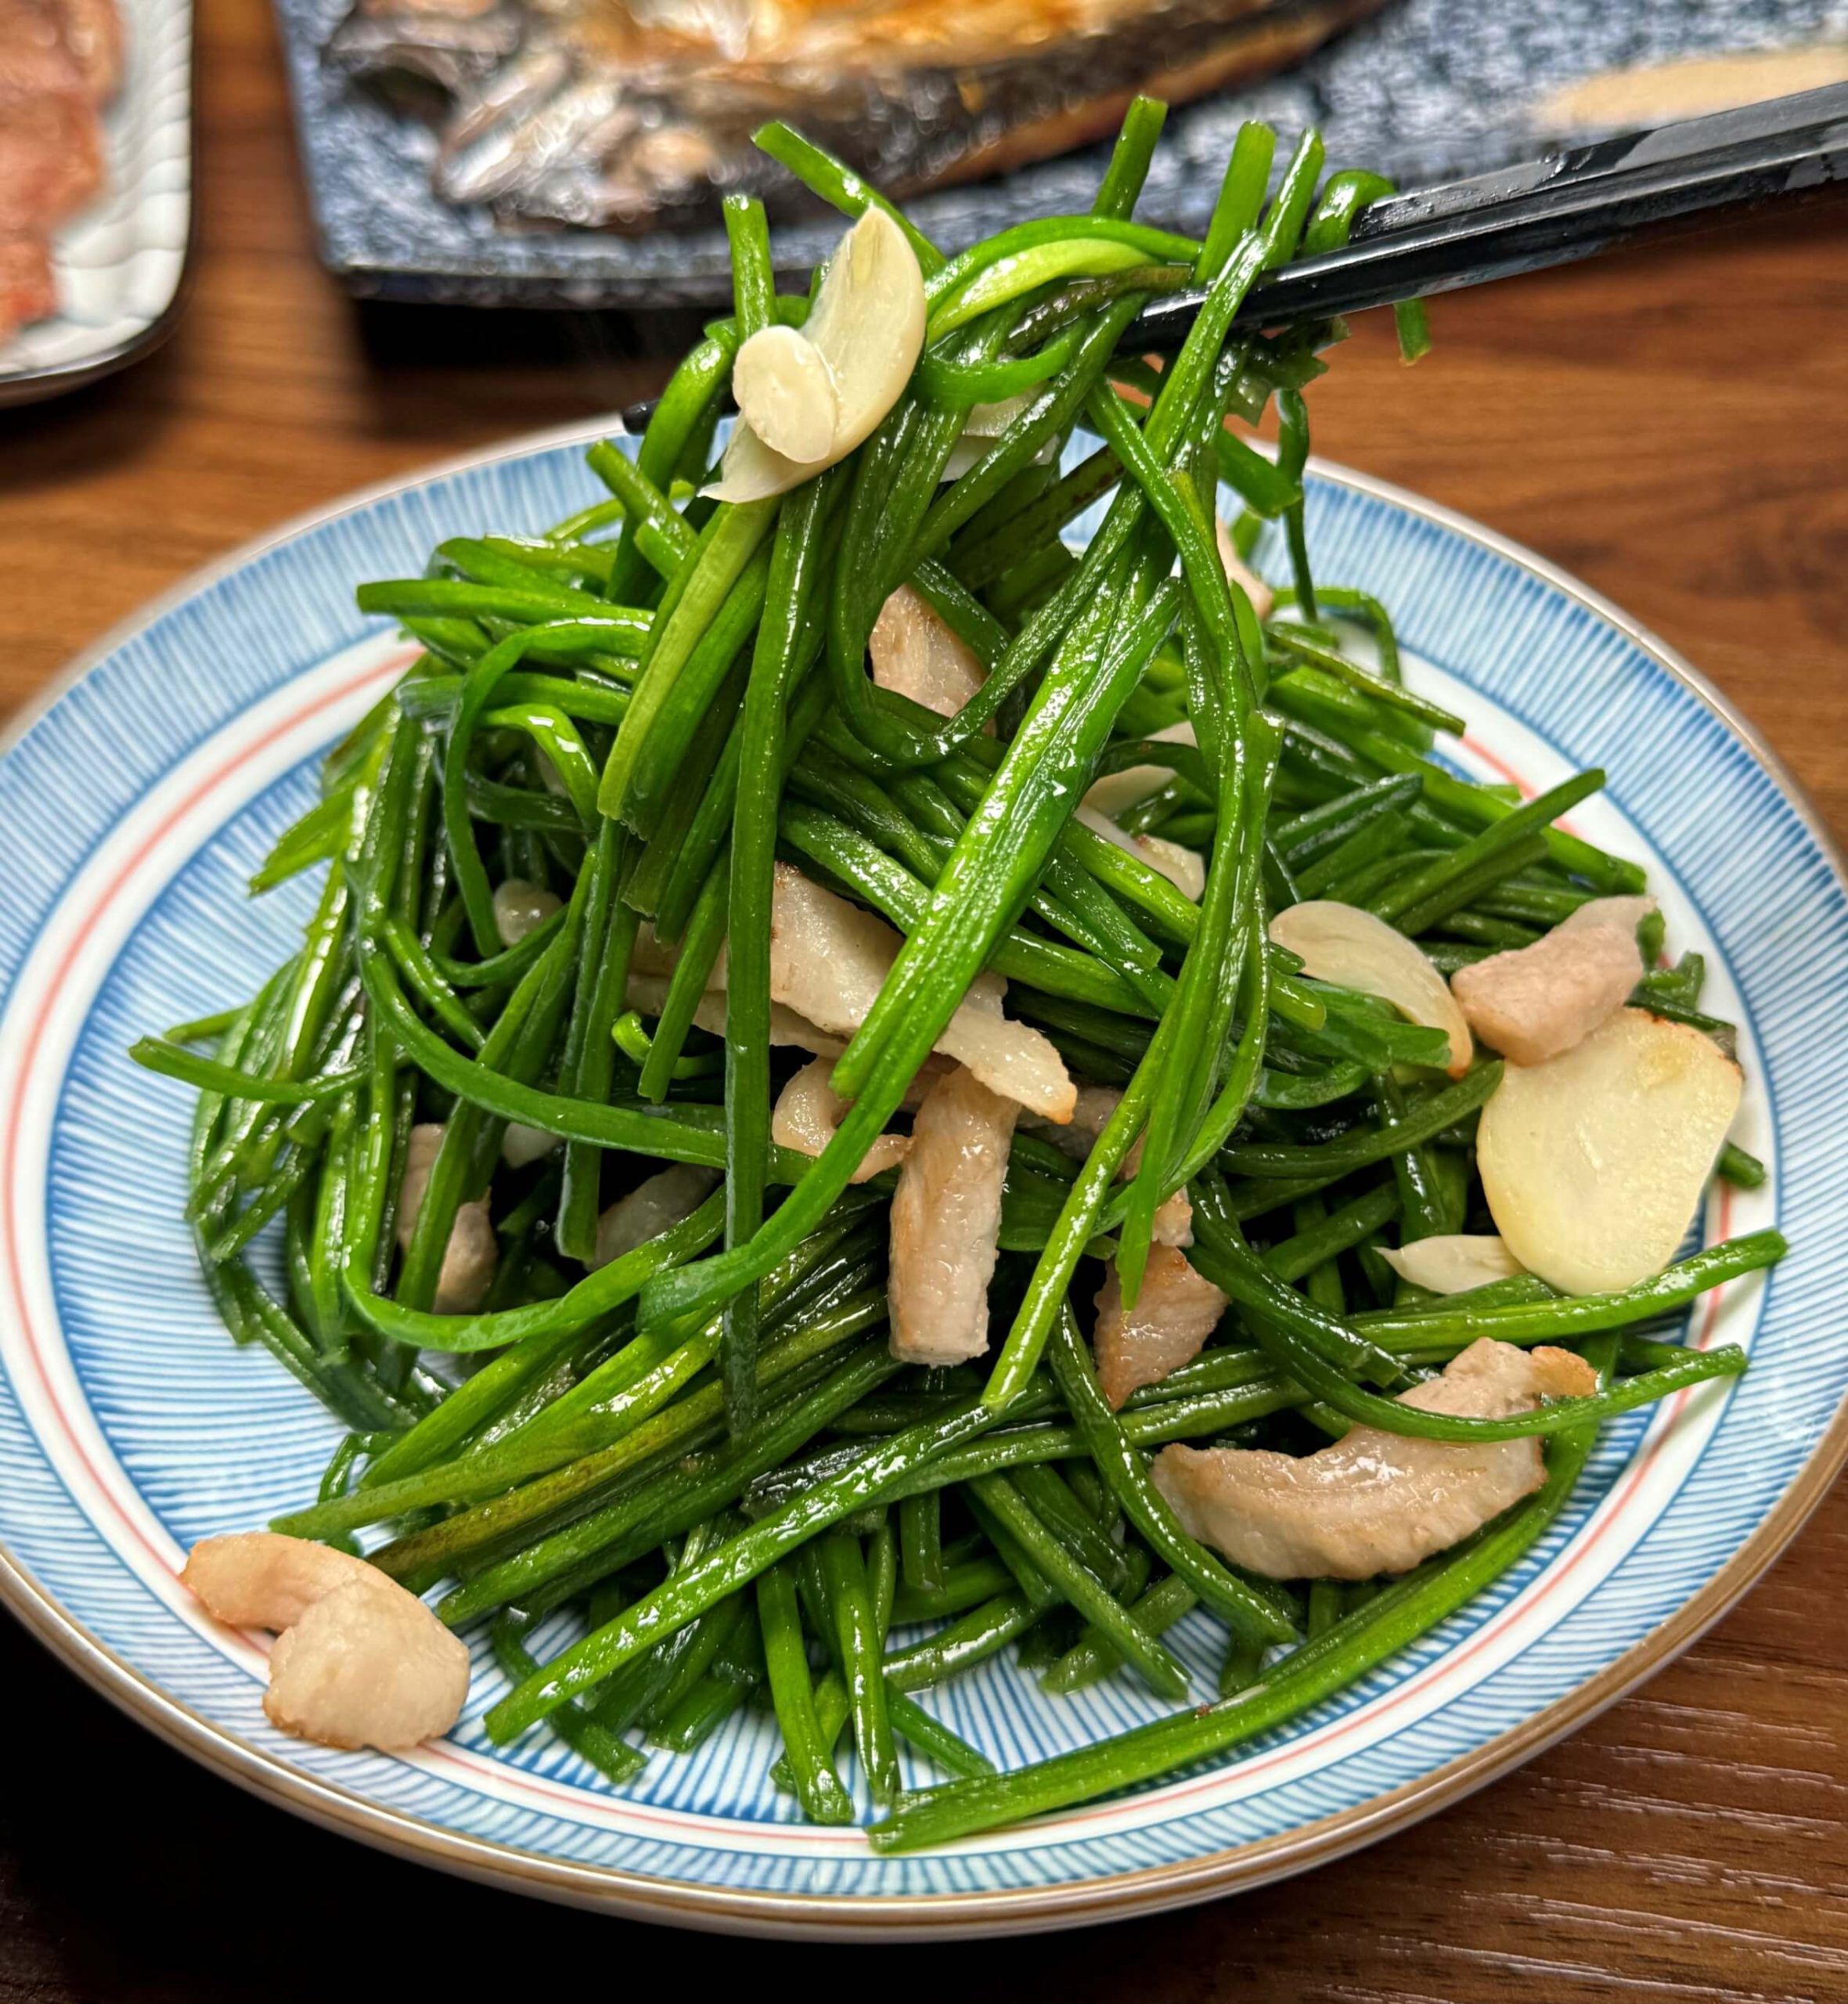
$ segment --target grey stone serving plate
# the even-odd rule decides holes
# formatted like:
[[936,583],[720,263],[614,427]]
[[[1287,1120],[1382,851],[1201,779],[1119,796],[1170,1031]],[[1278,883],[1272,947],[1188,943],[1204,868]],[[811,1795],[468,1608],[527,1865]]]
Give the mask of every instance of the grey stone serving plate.
[[[1259,116],[1290,137],[1313,121],[1323,129],[1333,165],[1374,165],[1415,186],[1531,156],[1540,142],[1529,114],[1538,100],[1588,76],[1696,56],[1788,48],[1848,38],[1848,0],[1396,0],[1385,12],[1337,38],[1295,70],[1248,89],[1176,109],[1138,213],[1150,221],[1190,231],[1204,223],[1238,122]],[[428,183],[434,134],[322,62],[321,50],[349,0],[276,0],[303,157],[325,262],[356,294],[394,301],[591,308],[706,306],[729,297],[724,233],[718,227],[629,238],[595,232],[503,228],[485,210],[459,210],[438,200]],[[1104,150],[1092,148],[985,182],[922,196],[907,206],[923,228],[951,250],[1025,217],[1083,210],[1096,185]],[[775,233],[779,265],[805,269],[834,243],[838,225],[821,219],[781,225]]]

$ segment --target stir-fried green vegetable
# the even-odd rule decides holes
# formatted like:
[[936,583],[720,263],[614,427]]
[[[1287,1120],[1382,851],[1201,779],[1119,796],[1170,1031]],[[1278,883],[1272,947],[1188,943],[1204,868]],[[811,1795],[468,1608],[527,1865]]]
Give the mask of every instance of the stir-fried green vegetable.
[[[781,128],[761,142],[816,193],[914,258],[922,353],[863,442],[758,499],[714,500],[719,419],[740,351],[827,381],[828,288],[780,297],[762,209],[729,204],[736,308],[680,365],[636,451],[611,441],[589,455],[611,495],[541,535],[521,523],[443,544],[427,577],[367,584],[359,600],[416,637],[423,657],[326,761],[321,801],[279,842],[254,888],[326,869],[301,951],[250,1002],[137,1044],[140,1061],[197,1088],[189,1211],[209,1288],[235,1339],[268,1347],[348,1428],[319,1490],[277,1528],[369,1553],[454,1625],[485,1621],[510,1689],[486,1716],[497,1740],[546,1724],[614,1784],[751,1705],[772,1709],[784,1744],[774,1777],[820,1822],[853,1817],[839,1761],[848,1735],[884,1849],[939,1841],[1150,1779],[1281,1724],[1441,1620],[1526,1552],[1565,1504],[1601,1419],[1745,1366],[1740,1353],[1667,1342],[1665,1317],[1780,1256],[1774,1232],[1709,1248],[1631,1285],[1571,1296],[1518,1271],[1446,1298],[1400,1279],[1383,1255],[1490,1225],[1475,1132],[1504,1073],[1489,1052],[1454,1065],[1450,1033],[1310,974],[1270,937],[1278,914],[1317,899],[1363,909],[1446,975],[1526,944],[1642,873],[1555,824],[1602,782],[1587,773],[1525,805],[1457,776],[1436,746],[1462,721],[1403,683],[1390,615],[1370,596],[1316,578],[1303,492],[1308,386],[1338,324],[1230,331],[1266,271],[1337,246],[1384,181],[1324,167],[1313,132],[1272,177],[1273,135],[1245,128],[1203,243],[1133,220],[1162,114],[1134,106],[1090,214],[1028,223],[947,258],[844,168]],[[1518,1444],[1532,1492],[1385,1586],[1261,1575],[1202,1544],[1151,1462],[1169,1443],[1309,1453],[1358,1424],[1413,1444]],[[1174,1706],[1198,1696],[1169,1634],[1183,1620],[1223,1624],[1223,1696],[1023,1773],[998,1774],[915,1696],[1014,1645],[1053,1694],[1120,1674]],[[955,1057],[1003,1112],[973,1346],[929,1353],[955,1309],[902,1304],[936,1088]],[[1177,1277],[1226,1311],[1188,1358],[1114,1384],[1093,1307],[1103,1278],[1123,1317]],[[1582,1392],[1472,1412],[1417,1389],[1481,1339],[1576,1350]],[[1147,299],[1194,283],[1207,298],[1183,350],[1159,370],[1117,347]],[[1723,1043],[1693,957],[1642,977],[1637,1004]],[[965,683],[950,701],[881,669],[888,622],[908,618]],[[1288,577],[1273,594],[1243,566],[1267,521]],[[261,1234],[279,1239],[286,1285],[275,1294],[247,1256]],[[903,1795],[898,1743],[949,1779]],[[575,1638],[542,1660],[540,1617],[575,1616]],[[1720,1171],[1749,1188],[1764,1167],[1729,1144]],[[1417,307],[1399,319],[1408,359],[1428,344]],[[1242,435],[1276,405],[1274,456]]]

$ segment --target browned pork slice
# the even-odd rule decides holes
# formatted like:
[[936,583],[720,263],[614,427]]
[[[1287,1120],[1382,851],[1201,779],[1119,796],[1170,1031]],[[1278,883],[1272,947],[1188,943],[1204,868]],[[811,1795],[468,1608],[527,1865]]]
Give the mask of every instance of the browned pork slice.
[[[1457,1542],[1542,1486],[1545,1470],[1540,1440],[1531,1437],[1479,1445],[1439,1442],[1359,1426],[1330,1445],[1300,1458],[1266,1450],[1164,1448],[1153,1463],[1154,1481],[1189,1532],[1244,1568],[1271,1577],[1360,1580],[1405,1571]],[[1401,1394],[1401,1402],[1434,1413],[1498,1418],[1529,1409],[1546,1397],[1591,1393],[1597,1384],[1592,1368],[1572,1353],[1544,1346],[1528,1351],[1483,1337],[1453,1360],[1443,1374]]]
[[678,1164],[648,1177],[599,1215],[591,1266],[606,1266],[691,1216],[721,1180],[718,1170],[697,1165]]
[[123,22],[115,0],[55,0],[55,9],[64,43],[93,102],[101,106],[113,97],[121,81],[124,56]]
[[920,1105],[891,1209],[889,1292],[892,1354],[904,1361],[936,1366],[960,1362],[983,1353],[989,1342],[988,1288],[996,1262],[1003,1189],[1018,1103],[989,1090],[967,1068],[958,1065],[929,1088]]
[[[776,1144],[812,1156],[820,1156],[834,1135],[852,1105],[835,1093],[830,1082],[832,1061],[819,1057],[792,1076],[779,1095],[772,1113],[772,1139]],[[902,1162],[910,1147],[910,1137],[889,1133],[880,1135],[871,1142],[850,1180],[856,1184]]]
[[406,1750],[450,1730],[459,1716],[468,1692],[470,1666],[468,1649],[420,1600],[380,1573],[377,1586],[351,1580],[316,1601],[279,1637],[271,1653],[265,1713],[279,1730],[319,1744],[349,1750],[372,1746],[384,1751]]
[[[881,919],[816,885],[789,865],[778,863],[772,904],[771,995],[826,1033],[849,1037],[869,1013],[901,945],[899,935]],[[1076,1092],[1054,1046],[1039,1032],[1003,1015],[1004,984],[992,975],[978,976],[936,1043],[935,1050],[967,1066],[989,1089],[1057,1122],[1069,1119]]]
[[[1033,1115],[1023,1116],[1021,1126],[1046,1139],[1076,1161],[1085,1162],[1122,1095],[1119,1088],[1082,1083],[1077,1087],[1072,1119],[1064,1126],[1043,1120]],[[1152,1221],[1151,1238],[1155,1245],[1184,1247],[1192,1242],[1192,1207],[1185,1188],[1173,1191],[1158,1208]],[[1117,1172],[1120,1180],[1133,1178],[1140,1170],[1144,1137],[1138,1136]]]
[[51,0],[0,0],[0,103],[86,92],[85,67],[71,42],[63,13]]
[[386,1577],[360,1557],[310,1541],[264,1531],[223,1535],[200,1541],[192,1549],[178,1577],[215,1620],[232,1627],[279,1631],[292,1625],[314,1602],[352,1580],[382,1580]]
[[[790,865],[776,865],[771,939],[772,1041],[837,1056],[868,1014],[902,944],[899,935],[877,916],[817,885]],[[991,1088],[1058,1123],[1070,1119],[1076,1092],[1054,1046],[1043,1034],[1003,1014],[1004,981],[987,974],[977,977],[935,1044],[935,1051],[967,1065]],[[664,1003],[675,956],[644,927],[638,938],[627,992],[630,1006],[657,1015]],[[723,1035],[726,956],[720,952],[693,1019],[697,1026]]]
[[1516,1065],[1536,1065],[1570,1050],[1622,1007],[1644,971],[1633,927],[1604,924],[1572,925],[1569,922],[1523,948],[1497,953],[1455,971],[1450,986],[1474,1035]]
[[1093,1344],[1101,1386],[1112,1409],[1120,1407],[1138,1388],[1159,1382],[1197,1355],[1219,1321],[1227,1305],[1225,1294],[1197,1273],[1179,1249],[1158,1243],[1151,1249],[1136,1307],[1125,1314],[1116,1262],[1108,1263],[1105,1283],[1095,1298],[1097,1313]]
[[[490,1218],[488,1198],[485,1195],[458,1207],[443,1257],[432,1307],[437,1314],[471,1314],[480,1307],[493,1278],[497,1263],[497,1243]],[[441,1123],[421,1123],[410,1129],[398,1205],[396,1225],[401,1250],[409,1250],[444,1132]]]
[[887,599],[871,633],[869,646],[874,682],[944,717],[954,716],[982,687],[987,676],[979,658],[915,589],[902,585]]
[[195,1545],[179,1577],[214,1618],[231,1626],[276,1630],[264,1710],[279,1729],[327,1746],[402,1750],[448,1731],[461,1712],[470,1682],[469,1649],[409,1590],[363,1559],[305,1541],[260,1531],[207,1539]]

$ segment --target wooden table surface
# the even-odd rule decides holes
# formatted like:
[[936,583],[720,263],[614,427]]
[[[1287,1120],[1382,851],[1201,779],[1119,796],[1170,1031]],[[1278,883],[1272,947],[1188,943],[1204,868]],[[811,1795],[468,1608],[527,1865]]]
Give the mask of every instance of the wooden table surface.
[[[1295,1882],[1177,1916],[1046,1940],[906,1952],[906,1974],[976,2004],[1034,1991],[1068,2004],[1096,1999],[1562,2004],[1564,2000],[1848,2000],[1848,1495],[1836,1494],[1757,1591],[1680,1662],[1562,1746],[1409,1833]],[[1848,246],[1839,210],[1437,302],[1434,357],[1402,373],[1375,315],[1313,392],[1319,448],[1494,524],[1585,577],[1683,651],[1761,727],[1839,832],[1848,829]],[[611,409],[658,382],[664,334],[606,321],[353,308],[317,269],[298,182],[273,30],[261,0],[204,0],[199,56],[199,239],[191,304],[171,346],[141,367],[84,394],[0,418],[0,543],[10,585],[0,709],[27,699],[64,661],[150,594],[300,510],[481,442]],[[606,1980],[618,1991],[663,1952],[696,1957],[698,1986],[891,1984],[892,1955],[693,1941],[474,1889],[355,1849],[244,1797],[141,1735],[0,1621],[0,1678],[11,1726],[0,1783],[0,2002],[362,1999],[414,1974],[495,1991]]]

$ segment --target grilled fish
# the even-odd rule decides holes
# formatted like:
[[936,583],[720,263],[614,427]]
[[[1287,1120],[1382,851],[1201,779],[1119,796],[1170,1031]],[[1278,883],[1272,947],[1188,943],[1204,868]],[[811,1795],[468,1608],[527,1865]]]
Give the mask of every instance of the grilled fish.
[[750,133],[767,119],[784,118],[896,195],[998,172],[1089,142],[1113,130],[1137,91],[1179,102],[1239,84],[1293,62],[1381,0],[360,0],[328,44],[328,60],[354,75],[386,83],[410,77],[441,94],[435,190],[455,204],[489,204],[503,215],[633,232],[707,219],[725,192],[787,196],[788,178],[751,146]]

